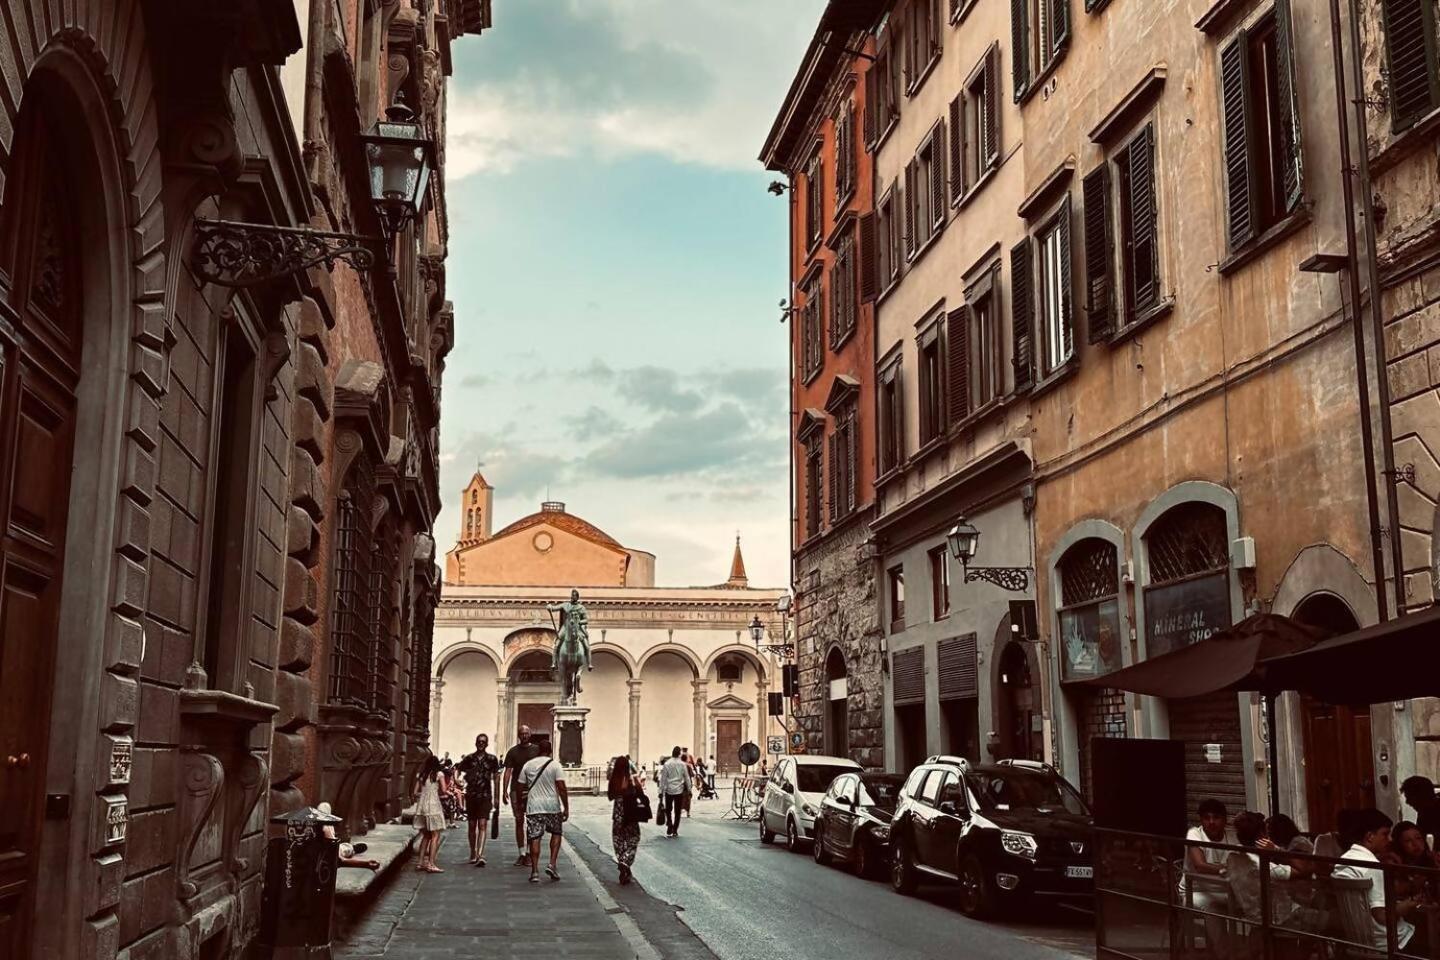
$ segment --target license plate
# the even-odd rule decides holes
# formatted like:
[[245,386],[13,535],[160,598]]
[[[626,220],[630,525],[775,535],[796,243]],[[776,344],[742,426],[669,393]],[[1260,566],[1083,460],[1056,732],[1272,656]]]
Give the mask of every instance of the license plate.
[[1065,868],[1065,876],[1068,878],[1074,878],[1093,879],[1093,866],[1069,866]]

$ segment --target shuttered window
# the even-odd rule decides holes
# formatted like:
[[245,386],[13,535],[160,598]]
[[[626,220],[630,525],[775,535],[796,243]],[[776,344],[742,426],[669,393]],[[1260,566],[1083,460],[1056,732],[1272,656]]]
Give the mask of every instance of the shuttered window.
[[913,160],[906,167],[906,227],[907,233],[906,258],[913,256],[941,230],[947,214],[944,155],[945,145],[945,124],[940,120],[920,145]]
[[832,522],[849,516],[857,507],[857,484],[856,473],[858,450],[857,416],[858,406],[852,399],[836,415],[836,427],[830,442],[830,515]]
[[838,220],[842,212],[844,204],[853,193],[856,185],[856,147],[854,135],[855,109],[853,100],[845,99],[834,119],[836,159],[836,181],[835,185],[836,203],[835,215]]
[[932,618],[937,621],[948,617],[951,608],[949,564],[946,545],[942,544],[928,552],[929,567],[932,597]]
[[899,467],[904,455],[904,421],[901,365],[898,360],[882,371],[879,378],[880,386],[879,462],[881,474],[885,474]]
[[908,93],[913,96],[932,65],[940,57],[941,48],[939,30],[939,0],[912,0],[905,32],[907,39],[907,52],[906,81]]
[[1155,169],[1155,149],[1153,125],[1146,125],[1117,155],[1114,162],[1119,207],[1126,322],[1134,322],[1160,301],[1158,238],[1158,217]]
[[999,47],[994,44],[972,72],[961,94],[955,98],[950,107],[951,131],[951,196],[957,200],[976,187],[982,178],[1000,163],[999,106]]
[[980,410],[1001,396],[1004,391],[1003,364],[1003,338],[998,300],[998,280],[1000,265],[998,260],[967,288],[969,371],[967,379],[970,393],[968,403],[972,410]]
[[947,316],[946,347],[948,417],[952,426],[963,422],[971,411],[970,398],[970,380],[969,307],[962,306]]
[[920,703],[924,703],[926,698],[924,652],[923,646],[895,652],[892,656],[892,702],[897,706]]
[[1074,0],[1011,0],[1014,96],[1017,103],[1024,98],[1036,80],[1052,68],[1068,47],[1070,36],[1070,5]]
[[889,569],[887,573],[887,581],[891,632],[903,630],[905,625],[905,587],[903,566],[897,566]]
[[876,213],[866,213],[859,218],[858,289],[859,300],[866,303],[874,301],[878,294],[880,279],[880,263],[879,232]]
[[806,441],[805,506],[805,534],[808,539],[820,533],[823,510],[823,465],[821,432],[818,428]]
[[1393,130],[1397,133],[1406,129],[1440,105],[1440,72],[1437,68],[1437,51],[1436,13],[1434,0],[1382,0],[1381,6],[1385,39],[1387,83]]
[[1231,251],[1239,249],[1300,208],[1303,198],[1303,171],[1297,90],[1296,61],[1289,0],[1276,0],[1273,10],[1250,27],[1239,31],[1220,48],[1220,65],[1227,236]]
[[[1035,273],[1034,304],[1023,309],[1034,311],[1034,318],[1040,334],[1039,345],[1040,375],[1049,376],[1072,358],[1074,349],[1071,309],[1071,204],[1068,195],[1056,214],[1041,227],[1034,239]],[[1029,270],[1029,263],[1013,263],[1016,273],[1012,278],[1017,324],[1021,318],[1021,272]],[[1016,339],[1016,363],[1020,363],[1021,345]],[[1025,362],[1029,363],[1027,343]],[[1017,387],[1020,372],[1017,365]]]
[[802,352],[805,376],[807,382],[815,377],[823,367],[825,350],[824,335],[823,289],[821,279],[817,277],[805,291],[805,300],[799,311],[800,317],[802,341]]
[[831,272],[830,319],[830,348],[836,351],[854,330],[858,308],[858,285],[854,233],[850,231],[840,238]]
[[944,373],[941,337],[942,325],[938,316],[917,338],[919,377],[919,443],[923,446],[936,439],[942,433],[944,420]]
[[1033,337],[1034,333],[1033,275],[1031,243],[1027,237],[1013,248],[1010,255],[1011,277],[1011,296],[1013,389],[1017,392],[1028,390],[1034,383]]
[[895,192],[895,187],[893,183],[884,193],[876,206],[876,220],[875,224],[876,242],[876,280],[877,294],[890,286],[894,279],[898,261],[897,256],[897,226]]
[[822,233],[823,211],[823,168],[818,146],[817,151],[807,165],[805,182],[806,196],[806,232],[807,244],[812,247],[818,243]]
[[978,651],[977,636],[972,633],[957,638],[942,640],[937,644],[939,699],[943,700],[978,697]]

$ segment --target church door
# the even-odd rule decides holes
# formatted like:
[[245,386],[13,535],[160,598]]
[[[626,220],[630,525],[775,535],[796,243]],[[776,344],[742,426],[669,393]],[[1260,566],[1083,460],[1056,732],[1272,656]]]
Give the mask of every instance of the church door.
[[4,209],[4,253],[0,260],[12,281],[0,314],[0,570],[0,957],[27,957],[37,855],[43,816],[51,700],[56,653],[80,363],[82,299],[76,225],[47,122],[31,109],[17,137]]
[[553,740],[553,717],[552,710],[554,705],[550,703],[519,703],[517,707],[517,731],[521,725],[531,728],[533,739]]
[[741,720],[716,720],[716,750],[715,757],[718,773],[731,774],[739,771],[739,750],[741,743]]

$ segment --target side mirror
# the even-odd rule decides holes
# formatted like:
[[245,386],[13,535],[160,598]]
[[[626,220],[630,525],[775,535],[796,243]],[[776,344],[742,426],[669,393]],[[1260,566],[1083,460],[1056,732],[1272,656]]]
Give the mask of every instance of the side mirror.
[[787,781],[782,783],[782,787],[784,791],[788,794],[794,794],[794,786]]
[[939,812],[949,815],[958,816],[959,812],[954,801],[947,800],[940,802],[938,807]]

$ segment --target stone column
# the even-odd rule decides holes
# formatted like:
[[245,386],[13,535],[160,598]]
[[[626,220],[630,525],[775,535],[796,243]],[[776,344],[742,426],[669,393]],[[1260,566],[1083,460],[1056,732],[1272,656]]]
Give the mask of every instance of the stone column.
[[767,749],[765,740],[772,728],[772,724],[768,709],[768,682],[763,678],[756,681],[756,700],[759,712],[758,725],[758,731],[755,735],[755,741],[762,751],[762,756]]
[[702,755],[707,752],[706,723],[705,711],[707,699],[708,680],[700,679],[693,681],[694,693],[694,732],[692,750]]
[[497,739],[496,748],[498,754],[502,756],[514,742],[514,732],[511,728],[509,679],[505,677],[497,677],[495,682],[497,702],[496,730],[495,735]]
[[642,762],[640,755],[640,710],[642,679],[629,679],[628,683],[629,689],[629,737],[628,750],[631,760],[637,764]]
[[431,733],[431,752],[438,755],[442,752],[439,748],[441,734],[442,690],[445,683],[442,677],[433,677],[431,686],[432,692],[431,721],[430,725]]

